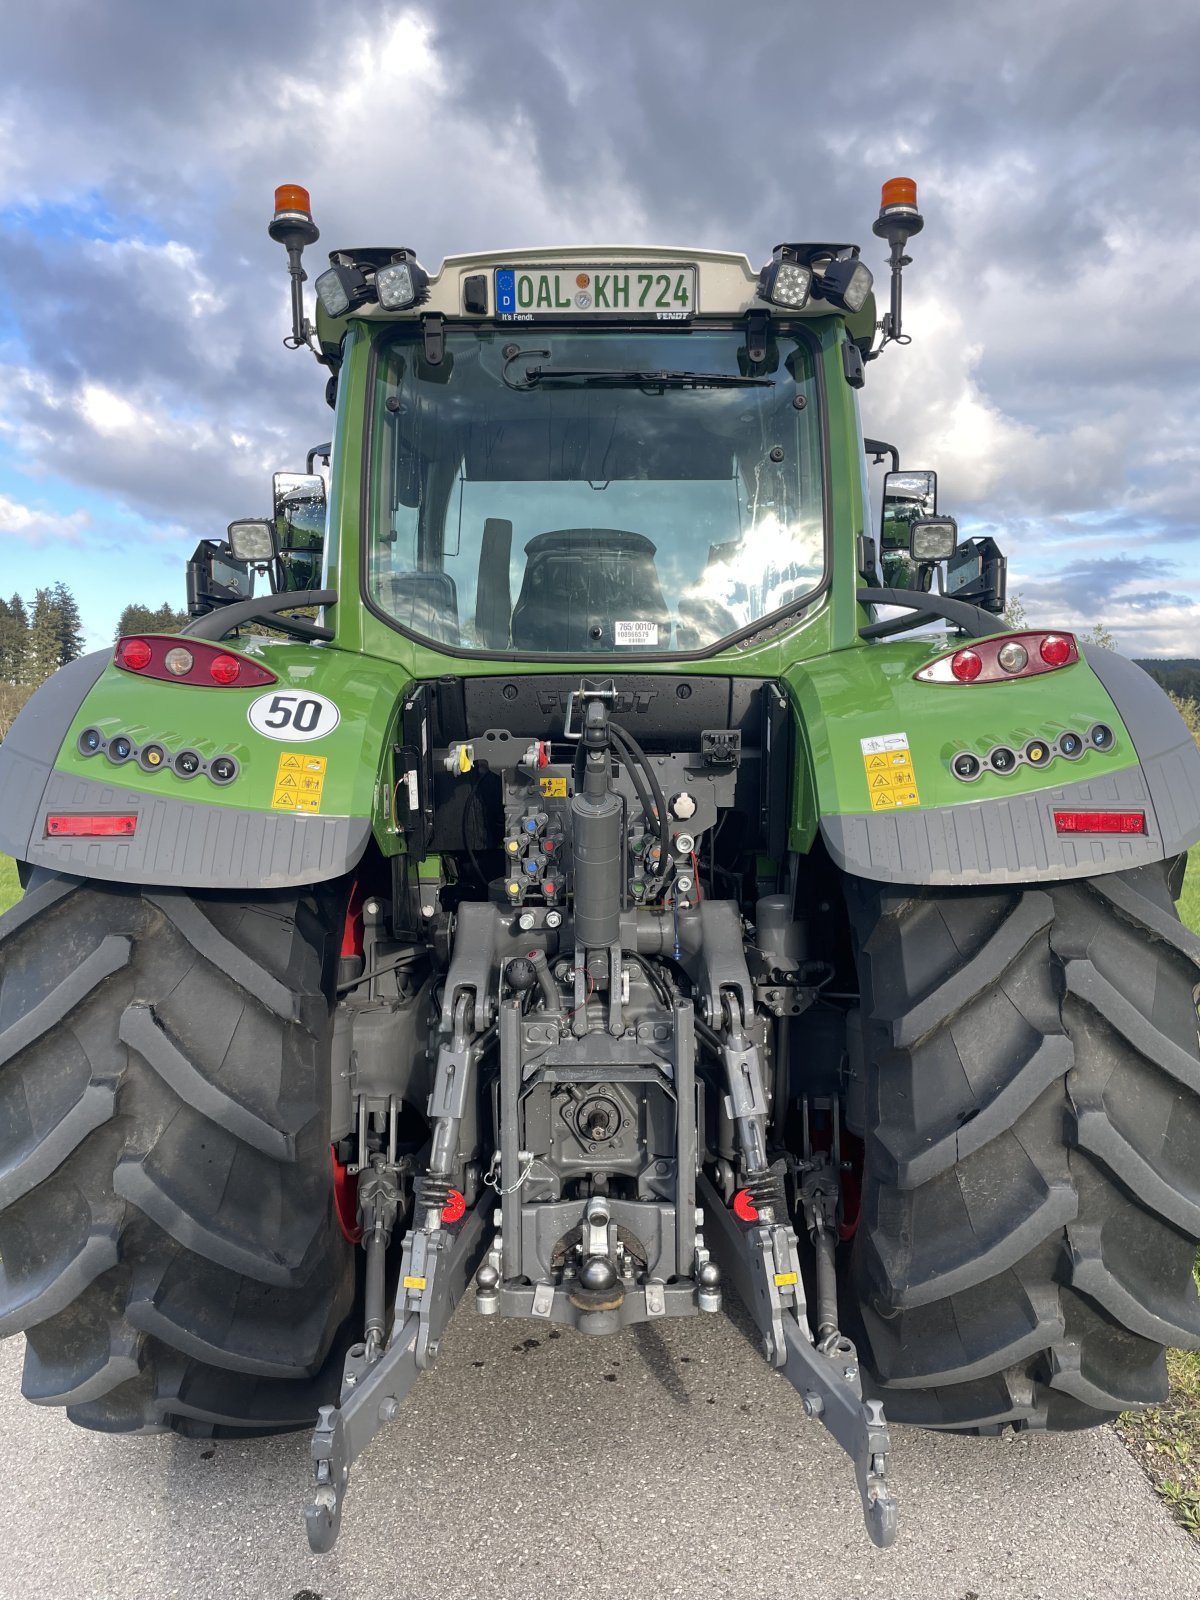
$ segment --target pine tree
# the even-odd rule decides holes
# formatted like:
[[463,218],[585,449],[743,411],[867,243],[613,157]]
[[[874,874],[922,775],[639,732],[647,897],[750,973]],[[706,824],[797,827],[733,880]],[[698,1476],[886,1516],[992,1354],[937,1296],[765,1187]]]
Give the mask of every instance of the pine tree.
[[9,602],[0,599],[0,682],[19,684],[25,681],[25,666],[27,651],[28,619],[25,606],[19,594],[14,594]]
[[10,607],[7,601],[0,597],[0,683],[10,683],[15,682],[12,672],[11,658],[14,630]]
[[17,656],[15,660],[16,682],[26,684],[30,682],[28,667],[29,657],[29,616],[25,602],[19,594],[14,593],[10,602],[11,613],[19,631],[17,642]]
[[54,585],[53,598],[57,619],[59,635],[59,652],[58,665],[64,665],[78,658],[82,654],[83,630],[78,605],[70,589],[60,581]]
[[36,590],[34,606],[28,632],[28,641],[24,672],[26,681],[36,686],[45,681],[59,667],[62,645],[58,609],[55,602],[54,592],[48,588]]

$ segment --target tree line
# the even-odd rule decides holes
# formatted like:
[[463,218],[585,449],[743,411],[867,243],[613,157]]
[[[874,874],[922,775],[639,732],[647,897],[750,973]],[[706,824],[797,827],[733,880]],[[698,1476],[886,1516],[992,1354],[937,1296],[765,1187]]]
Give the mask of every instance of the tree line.
[[[83,652],[84,633],[78,604],[69,587],[61,581],[50,587],[37,589],[31,602],[15,592],[8,600],[0,596],[0,741],[4,737],[20,709],[36,688],[61,667],[78,658]],[[165,604],[156,609],[131,604],[123,610],[114,635],[144,632],[177,632],[187,620],[186,613]]]
[[1200,659],[1192,658],[1139,659],[1137,664],[1143,667],[1165,689],[1175,697],[1200,703]]
[[82,653],[83,631],[78,605],[68,587],[60,581],[51,588],[38,589],[30,606],[18,593],[9,600],[0,599],[0,681],[15,687],[35,688],[61,666],[77,658]]
[[1200,748],[1200,659],[1190,658],[1143,659],[1138,662],[1166,691],[1176,705],[1196,742]]

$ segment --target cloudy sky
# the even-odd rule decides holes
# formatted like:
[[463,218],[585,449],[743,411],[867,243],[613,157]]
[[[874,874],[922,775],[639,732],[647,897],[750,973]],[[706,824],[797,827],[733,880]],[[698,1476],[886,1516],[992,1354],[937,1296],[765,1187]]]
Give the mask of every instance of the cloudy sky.
[[183,603],[183,564],[198,537],[220,535],[231,516],[266,514],[273,467],[301,467],[307,446],[329,436],[321,368],[281,346],[288,321],[283,253],[265,234],[276,183],[305,183],[326,245],[406,242],[431,266],[454,251],[543,243],[644,242],[735,248],[759,264],[781,237],[857,239],[880,279],[885,249],[870,233],[882,180],[900,172],[918,179],[927,228],[911,246],[904,319],[914,343],[873,363],[863,398],[865,431],[898,442],[907,465],[939,469],[941,508],[1000,539],[1030,620],[1109,626],[1128,654],[1200,655],[1200,268],[1196,175],[1200,168],[1200,9],[1193,0],[1007,0],[1003,7],[934,0],[832,7],[805,0],[509,0],[508,5],[215,0],[184,8],[153,0],[0,0],[0,593],[66,580],[78,594],[92,644],[106,640],[125,601]]

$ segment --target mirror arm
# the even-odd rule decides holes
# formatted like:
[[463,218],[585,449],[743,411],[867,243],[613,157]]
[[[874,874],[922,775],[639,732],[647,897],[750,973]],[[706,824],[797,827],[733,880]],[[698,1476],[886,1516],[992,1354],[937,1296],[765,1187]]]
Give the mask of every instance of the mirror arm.
[[886,453],[892,458],[892,470],[898,472],[900,468],[900,460],[898,448],[894,445],[887,442],[870,438],[863,438],[864,454],[872,455],[878,463]]
[[281,615],[289,606],[322,606],[336,604],[338,592],[331,590],[313,590],[277,594],[235,602],[199,617],[184,627],[182,633],[196,638],[220,641],[239,627],[256,620],[265,621],[296,637],[306,640],[330,641],[335,637],[333,630],[304,617]]
[[877,639],[913,629],[935,620],[947,620],[970,637],[981,638],[1014,631],[1000,618],[976,606],[939,594],[923,592],[918,595],[908,590],[867,586],[857,589],[855,599],[861,605],[886,605],[908,608],[914,615],[872,622],[857,630],[863,639]]

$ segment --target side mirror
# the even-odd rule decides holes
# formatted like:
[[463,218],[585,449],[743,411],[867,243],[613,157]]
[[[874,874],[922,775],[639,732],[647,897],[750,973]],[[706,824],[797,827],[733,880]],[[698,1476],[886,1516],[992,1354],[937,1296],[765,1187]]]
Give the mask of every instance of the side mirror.
[[273,563],[277,555],[275,525],[268,519],[240,519],[228,524],[227,540],[231,554],[237,562],[263,566]]
[[324,545],[327,511],[325,481],[320,475],[278,472],[273,477],[274,528],[280,575],[280,588],[286,592],[319,588]]
[[910,528],[915,521],[935,517],[937,510],[937,474],[933,471],[920,470],[916,471],[890,471],[885,474],[881,521],[881,547],[883,552],[908,552],[910,548]]
[[958,540],[957,524],[953,517],[920,517],[909,524],[909,553],[913,560],[922,564],[931,564],[950,559],[956,551]]
[[323,548],[327,513],[325,481],[321,475],[278,472],[273,475],[273,503],[278,545],[281,552],[297,550],[309,551]]

